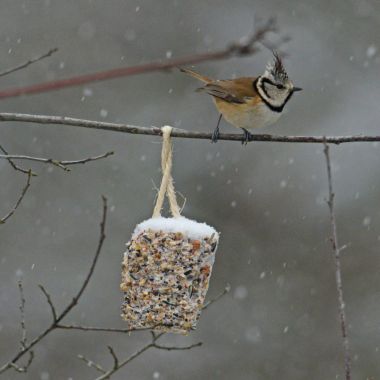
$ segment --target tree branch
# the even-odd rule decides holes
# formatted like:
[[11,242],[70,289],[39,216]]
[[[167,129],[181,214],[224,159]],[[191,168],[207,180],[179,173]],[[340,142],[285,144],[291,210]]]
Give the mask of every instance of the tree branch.
[[170,351],[175,350],[188,350],[193,348],[202,346],[203,342],[199,342],[188,346],[181,347],[177,346],[163,346],[158,344],[154,344],[154,348]]
[[25,321],[25,299],[22,282],[21,280],[18,282],[18,286],[20,294],[20,308],[19,306],[20,311],[21,319],[20,323],[21,325],[22,336],[20,342],[21,345],[21,349],[24,349],[26,345],[27,339],[27,333]]
[[50,159],[31,156],[23,155],[12,155],[8,154],[4,155],[0,155],[0,159],[15,160],[26,160],[39,162],[53,165],[62,169],[66,171],[70,171],[69,165],[84,164],[88,162],[97,160],[102,159],[114,154],[114,152],[110,151],[98,156],[90,157],[82,159],[76,160],[68,160],[64,161],[48,158]]
[[[47,302],[50,307],[52,315],[53,323],[56,323],[57,319],[57,313],[54,304],[53,304],[51,296],[44,287],[43,285],[39,284],[39,288],[40,288],[42,292],[45,296],[47,300]],[[57,326],[56,326],[57,328],[59,327]]]
[[18,199],[13,207],[5,216],[0,219],[0,224],[4,224],[15,212],[21,203],[24,197],[30,186],[30,182],[32,173],[33,172],[29,171],[27,177],[26,185],[24,187]]
[[192,55],[165,61],[158,61],[131,67],[125,67],[78,76],[65,79],[57,80],[24,87],[7,89],[0,92],[0,98],[9,98],[29,94],[45,92],[95,82],[122,77],[158,71],[164,71],[178,66],[198,63],[207,61],[227,59],[236,56],[248,56],[254,54],[259,50],[258,43],[266,44],[265,38],[269,32],[275,32],[276,30],[274,19],[269,19],[263,26],[259,28],[243,42],[236,42],[229,45],[224,49],[213,52]]
[[206,310],[207,308],[224,296],[231,290],[231,286],[228,284],[227,284],[222,292],[219,294],[214,298],[210,300],[203,306],[202,311]]
[[[86,128],[120,132],[132,134],[162,136],[162,132],[160,127],[143,127],[126,124],[96,121],[60,116],[37,115],[17,113],[0,113],[0,122],[25,122],[43,124],[52,124],[63,125]],[[263,134],[253,134],[249,141],[272,142],[299,143],[323,143],[325,142],[338,145],[343,143],[364,142],[373,142],[380,141],[380,135],[371,136],[367,135],[331,136],[287,136]],[[211,140],[212,134],[207,132],[188,131],[183,129],[173,128],[171,137],[194,139],[202,139]],[[243,138],[242,134],[230,134],[224,133],[219,135],[219,140],[225,140],[242,142]]]
[[[27,170],[22,168],[15,164],[12,160],[8,158],[9,159],[7,159],[9,163],[13,168],[14,170],[19,171],[25,174],[28,174],[30,169]],[[8,155],[9,154],[7,150],[1,145],[0,146],[0,151],[1,151],[6,155]],[[32,176],[37,176],[37,174],[32,172]]]
[[337,229],[336,224],[334,199],[335,195],[333,189],[332,179],[331,164],[329,151],[329,147],[325,141],[324,146],[324,152],[326,160],[328,183],[328,188],[329,196],[327,203],[329,208],[330,216],[331,232],[332,234],[331,239],[332,247],[334,255],[336,270],[335,274],[337,291],[339,308],[339,313],[341,326],[341,330],[345,355],[345,376],[346,380],[351,380],[351,363],[349,339],[347,332],[347,326],[345,310],[345,304],[343,294],[343,289],[340,256],[341,249],[338,243]]
[[[99,327],[87,326],[79,325],[71,324],[73,325],[61,324],[57,324],[56,328],[69,330],[92,331],[99,332],[122,333],[128,333],[140,331],[149,331],[154,334],[154,338],[156,336],[154,332],[149,328],[131,328],[121,329],[117,328]],[[205,303],[202,310],[205,310],[214,303],[216,302],[230,291],[230,287],[228,284],[223,291],[214,298]],[[50,294],[45,294],[45,296],[50,298]],[[49,304],[52,308],[52,303],[51,305],[49,301]],[[44,294],[47,291],[43,290]],[[54,312],[53,315],[54,317]]]
[[87,366],[93,368],[99,372],[105,374],[106,372],[100,365],[86,358],[85,356],[81,355],[77,355],[78,359],[79,359],[85,362]]
[[137,328],[139,329],[134,328],[128,329],[130,328],[124,329],[102,327],[85,326],[72,324],[72,325],[63,324],[59,324],[58,323],[57,328],[65,330],[78,330],[90,332],[89,331],[103,332],[122,333],[126,333],[128,334],[132,332],[139,331],[149,331],[152,329],[150,328]]
[[[110,346],[107,347],[113,358],[114,363],[112,368],[106,371],[98,364],[88,359],[82,359],[85,357],[83,355],[79,355],[80,359],[84,360],[89,366],[93,367],[99,371],[99,367],[103,373],[102,375],[96,378],[96,380],[103,380],[108,379],[116,372],[149,349],[153,348],[170,351],[175,350],[188,350],[202,345],[202,341],[188,346],[180,347],[182,346],[166,346],[160,345],[156,343],[165,333],[156,333],[152,330],[148,329],[140,329],[143,330],[149,330],[152,336],[151,341],[147,343],[142,347],[124,360],[120,361],[116,354]],[[228,284],[223,291],[217,296],[204,305],[203,310],[207,309],[210,305],[218,301],[222,297],[229,292],[230,288]],[[114,329],[92,328],[88,328],[85,326],[76,326],[79,330],[118,332]],[[66,326],[67,328],[71,328],[71,326]],[[128,332],[123,330],[120,332]],[[138,330],[132,330],[135,331],[140,331]]]
[[107,210],[107,200],[104,196],[102,197],[103,207],[102,217],[100,225],[100,234],[96,250],[89,270],[80,289],[69,303],[59,315],[56,315],[55,308],[52,303],[50,296],[46,291],[43,291],[51,308],[53,315],[53,321],[48,327],[29,343],[28,343],[11,359],[0,368],[0,374],[11,368],[18,369],[17,361],[25,355],[26,353],[31,352],[31,349],[51,332],[56,329],[60,321],[78,304],[79,300],[86,288],[94,272],[105,238],[105,229]]
[[7,75],[14,72],[25,68],[36,62],[43,60],[45,58],[49,57],[59,50],[57,48],[53,48],[48,51],[48,52],[36,57],[29,60],[12,68],[10,68],[2,72],[0,72],[0,77]]

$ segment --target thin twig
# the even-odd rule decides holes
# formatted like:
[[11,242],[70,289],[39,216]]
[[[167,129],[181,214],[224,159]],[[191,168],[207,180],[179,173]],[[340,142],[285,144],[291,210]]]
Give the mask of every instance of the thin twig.
[[44,287],[43,285],[39,284],[39,287],[45,296],[47,300],[47,302],[50,307],[52,315],[53,320],[54,324],[57,320],[57,315],[55,307],[52,301],[51,295],[50,295]]
[[19,307],[21,319],[20,323],[21,325],[22,336],[20,341],[21,347],[21,349],[25,349],[26,344],[27,340],[27,333],[25,321],[25,298],[24,294],[22,280],[18,281],[18,285],[20,296],[20,305]]
[[[107,371],[102,375],[96,378],[96,380],[102,380],[109,379],[115,372],[119,370],[133,360],[151,348],[154,347],[155,342],[158,338],[156,339],[152,339],[152,341],[142,347],[127,358],[123,361],[118,360],[118,365],[117,367],[113,366],[111,369]],[[162,335],[160,333],[159,337]]]
[[10,363],[10,367],[8,368],[12,368],[16,371],[20,373],[26,373],[28,369],[32,363],[34,358],[34,351],[30,350],[29,353],[29,357],[27,363],[23,366],[21,366],[21,367],[14,363]]
[[107,200],[103,195],[102,199],[103,205],[102,216],[100,226],[100,233],[95,254],[93,258],[88,272],[79,290],[69,303],[64,309],[48,327],[29,343],[21,350],[11,359],[6,363],[0,367],[0,374],[4,372],[10,368],[17,366],[17,361],[33,348],[37,344],[51,332],[57,328],[57,326],[66,315],[77,305],[91,278],[94,272],[105,238],[105,230],[107,211]]
[[24,187],[18,199],[13,207],[5,216],[0,219],[0,224],[4,224],[15,212],[21,203],[24,197],[30,186],[30,182],[32,173],[33,172],[29,171],[27,177],[26,185]]
[[98,364],[86,358],[85,356],[81,355],[77,355],[78,359],[79,359],[85,362],[87,366],[93,368],[98,371],[104,374],[107,372]]
[[150,328],[131,328],[121,329],[117,328],[97,327],[90,326],[74,325],[58,324],[57,327],[58,329],[71,330],[76,330],[87,331],[87,332],[91,331],[102,332],[123,333],[129,333],[137,331],[149,331],[152,329]]
[[14,72],[25,68],[36,62],[43,60],[45,58],[49,57],[53,54],[59,50],[57,48],[53,48],[48,51],[48,52],[41,55],[37,57],[31,59],[27,61],[12,68],[10,68],[2,72],[0,72],[0,77],[7,75]]
[[206,310],[209,306],[216,302],[225,295],[231,290],[231,288],[229,284],[227,284],[222,292],[219,294],[214,298],[210,300],[203,306],[202,310]]
[[328,183],[328,188],[329,196],[327,203],[329,208],[331,229],[332,234],[331,239],[332,247],[334,255],[336,270],[335,274],[337,291],[339,308],[339,313],[341,326],[341,330],[345,355],[345,376],[346,380],[351,380],[351,365],[350,346],[347,331],[347,326],[345,310],[345,304],[343,294],[343,288],[341,270],[340,254],[341,250],[338,241],[334,201],[335,195],[333,189],[332,179],[331,164],[328,144],[325,141],[324,146],[324,152],[326,160]]
[[154,344],[154,348],[170,351],[177,350],[188,350],[193,348],[202,346],[203,342],[199,342],[188,346],[181,347],[177,346],[164,346],[156,344]]
[[102,220],[100,224],[100,235],[97,248],[93,259],[88,273],[81,287],[70,303],[66,307],[57,318],[56,323],[57,324],[69,313],[74,306],[76,306],[80,298],[87,286],[92,276],[100,254],[103,243],[105,239],[105,229],[107,210],[107,199],[102,195],[103,207],[103,215]]
[[[0,113],[0,122],[23,122],[43,124],[53,124],[111,131],[127,133],[137,135],[145,135],[162,136],[162,131],[160,127],[144,127],[127,124],[95,121],[61,116],[38,115],[15,113]],[[364,142],[380,142],[380,135],[359,135],[337,136],[292,136],[261,134],[252,134],[249,141],[297,143],[323,143],[325,142],[338,145],[343,143]],[[188,131],[183,129],[173,128],[171,133],[171,137],[192,139],[200,139],[211,140],[212,133],[195,131]],[[242,142],[242,134],[234,133],[235,134],[224,133],[219,135],[219,140],[237,141]]]
[[102,159],[114,154],[114,152],[110,151],[100,155],[77,160],[60,160],[43,158],[31,156],[23,155],[0,155],[0,159],[15,160],[26,160],[39,162],[53,165],[62,169],[66,171],[70,171],[69,165],[84,164],[88,162],[97,160]]
[[[153,348],[170,351],[175,350],[188,350],[202,345],[202,341],[188,346],[180,347],[182,346],[166,346],[160,345],[156,343],[161,337],[166,334],[163,332],[157,333],[151,329],[150,332],[152,337],[151,341],[147,343],[138,350],[121,362],[114,351],[112,353],[109,346],[108,347],[112,356],[114,360],[114,364],[112,368],[105,372],[100,376],[95,379],[98,380],[102,380],[109,379],[114,373],[118,371],[126,365],[149,349]],[[212,304],[217,301],[222,297],[230,290],[230,286],[226,286],[224,290],[216,297],[208,302],[203,308],[203,310],[207,308]],[[94,362],[86,359],[87,364]],[[97,331],[110,331],[108,330],[100,329]],[[100,365],[96,364],[96,365],[103,369]],[[80,356],[83,357],[83,355]]]
[[118,368],[119,364],[119,360],[114,350],[111,346],[107,346],[108,349],[113,359],[114,363],[113,368],[116,369]]
[[[101,327],[87,326],[72,324],[71,325],[58,323],[56,328],[60,329],[69,330],[78,330],[88,332],[92,331],[99,332],[122,333],[128,333],[142,331],[149,331],[154,339],[156,338],[157,334],[153,331],[151,327],[145,328],[129,328],[121,329],[117,328]],[[223,291],[214,298],[205,303],[202,309],[203,310],[207,309],[210,305],[217,301],[230,291],[230,287],[228,284]],[[47,297],[51,295],[45,294],[46,298]],[[53,305],[49,303],[50,307]]]
[[[25,174],[28,174],[30,169],[24,169],[15,164],[11,159],[8,159],[9,164],[15,169],[13,170],[19,171]],[[1,145],[0,146],[0,151],[2,151],[5,155],[9,155],[8,151]],[[37,176],[37,174],[32,172],[32,176]]]
[[136,66],[119,68],[63,79],[52,81],[24,87],[7,89],[0,92],[0,98],[9,98],[29,94],[45,92],[75,86],[83,85],[88,83],[95,82],[122,77],[158,71],[163,71],[180,66],[208,61],[227,59],[236,56],[248,56],[256,53],[259,49],[259,43],[264,44],[266,43],[265,39],[268,33],[276,31],[275,23],[274,19],[269,19],[264,25],[256,30],[252,35],[245,39],[245,42],[236,42],[229,45],[224,49],[213,52],[204,53],[187,56],[180,58],[153,62]]

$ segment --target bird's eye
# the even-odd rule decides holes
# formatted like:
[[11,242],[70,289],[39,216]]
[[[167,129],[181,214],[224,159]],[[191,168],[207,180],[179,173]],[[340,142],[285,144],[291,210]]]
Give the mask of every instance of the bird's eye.
[[278,84],[275,86],[279,89],[284,89],[285,88],[282,84]]

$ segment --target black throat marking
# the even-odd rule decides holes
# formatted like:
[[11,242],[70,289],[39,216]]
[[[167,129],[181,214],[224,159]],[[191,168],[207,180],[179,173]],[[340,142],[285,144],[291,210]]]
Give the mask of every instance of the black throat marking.
[[[290,91],[288,95],[284,100],[283,104],[279,106],[275,106],[271,104],[268,100],[263,97],[259,90],[258,85],[258,80],[262,77],[257,77],[253,83],[252,84],[257,93],[262,100],[268,107],[268,108],[274,112],[280,113],[283,111],[284,107],[289,100],[292,96],[294,91]],[[261,89],[265,94],[269,99],[270,97],[266,90],[264,86],[262,86]],[[262,81],[265,82],[275,85],[273,82],[266,78],[263,78]]]

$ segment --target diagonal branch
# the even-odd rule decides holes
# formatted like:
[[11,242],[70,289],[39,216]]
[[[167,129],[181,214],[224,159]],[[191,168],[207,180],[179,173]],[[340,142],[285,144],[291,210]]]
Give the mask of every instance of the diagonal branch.
[[[150,330],[151,334],[151,340],[124,360],[120,360],[110,346],[108,348],[113,358],[114,363],[112,368],[106,371],[98,364],[88,359],[84,359],[83,355],[80,355],[80,359],[84,360],[89,366],[93,367],[99,371],[99,367],[101,369],[102,375],[96,378],[96,380],[103,380],[108,379],[116,372],[128,364],[133,360],[141,355],[146,351],[152,348],[169,351],[176,350],[188,350],[202,345],[202,341],[188,346],[165,346],[157,344],[157,341],[166,334],[162,332],[160,334]],[[229,292],[230,288],[228,284],[223,291],[217,296],[206,304],[204,306],[202,310],[204,310],[212,304],[217,301],[222,297]],[[112,331],[112,329],[100,329],[96,331]],[[83,327],[83,330],[86,330],[86,327]]]
[[0,219],[0,224],[4,224],[15,212],[21,203],[24,197],[30,186],[30,182],[32,174],[33,173],[29,170],[27,177],[27,181],[26,184],[22,190],[22,191],[18,199],[13,207],[5,216]]
[[53,320],[54,324],[57,320],[57,313],[54,304],[53,304],[51,296],[44,287],[43,285],[39,284],[39,287],[44,295],[45,295],[47,302],[51,310]]
[[[71,126],[83,128],[96,129],[126,133],[137,135],[145,135],[162,136],[162,131],[160,127],[144,127],[127,124],[116,123],[95,121],[61,116],[37,115],[17,113],[0,113],[0,122],[23,122],[43,124],[51,124]],[[380,135],[371,136],[367,135],[329,136],[290,136],[262,134],[253,134],[248,141],[298,143],[323,143],[325,142],[338,145],[343,143],[364,142],[380,142]],[[213,133],[206,132],[190,131],[177,128],[172,128],[171,137],[193,139],[198,139],[211,140]],[[219,140],[242,142],[242,134],[236,134],[224,133],[219,135]]]
[[55,325],[59,323],[77,304],[79,300],[86,288],[94,272],[105,238],[105,229],[107,210],[107,199],[102,195],[103,207],[103,215],[102,220],[100,224],[100,235],[97,248],[92,262],[88,273],[81,287],[70,303],[66,307],[57,318]]
[[48,51],[48,52],[36,57],[29,60],[12,68],[10,68],[2,72],[0,72],[0,77],[7,75],[14,72],[25,68],[36,62],[43,60],[45,58],[49,57],[59,50],[57,48],[53,48]]
[[227,59],[236,56],[248,56],[255,53],[259,50],[258,43],[266,45],[266,36],[271,32],[275,32],[276,30],[274,18],[269,20],[248,37],[245,42],[236,42],[229,45],[224,49],[216,51],[192,55],[165,61],[157,61],[136,66],[119,68],[58,80],[38,84],[19,88],[13,88],[0,91],[0,98],[4,98],[15,97],[28,94],[40,93],[70,87],[82,85],[93,82],[97,82],[122,77],[158,71],[163,71],[183,65],[192,64],[208,61]]
[[336,224],[334,199],[335,195],[333,190],[331,166],[329,147],[325,141],[324,148],[324,152],[326,160],[329,197],[327,201],[330,214],[331,233],[332,233],[331,239],[332,247],[334,255],[336,270],[335,274],[339,308],[339,314],[341,326],[341,330],[345,355],[345,376],[346,380],[351,380],[351,365],[350,346],[347,331],[347,326],[345,310],[345,304],[343,294],[343,288],[341,270],[341,266],[340,255],[341,249],[338,243],[337,229]]
[[[0,367],[0,374],[11,368],[18,368],[17,361],[27,353],[32,351],[30,350],[51,332],[57,329],[57,326],[62,319],[77,305],[93,274],[105,239],[105,230],[107,210],[107,200],[103,195],[102,200],[103,204],[102,217],[100,225],[100,234],[96,250],[89,270],[79,290],[73,298],[60,314],[56,316],[53,321],[48,327],[29,343],[28,343],[6,363]],[[50,295],[47,302],[51,301]],[[53,306],[49,302],[50,307]],[[54,306],[52,310],[55,310]]]
[[[19,171],[25,174],[28,174],[29,172],[29,170],[24,169],[15,164],[12,160],[12,159],[7,158],[9,159],[7,159],[9,163],[13,168],[14,170]],[[8,155],[9,154],[7,150],[1,145],[0,146],[0,151],[1,151],[6,155]],[[32,176],[36,176],[36,174],[32,172]]]
[[113,346],[107,346],[108,349],[113,359],[114,364],[113,367],[115,369],[117,369],[119,366],[119,360],[113,348],[111,347]]
[[70,168],[67,167],[71,165],[84,164],[88,162],[97,160],[102,159],[114,154],[115,152],[111,151],[100,155],[77,160],[58,160],[49,158],[43,158],[31,156],[23,155],[12,155],[8,154],[4,155],[0,155],[0,159],[7,159],[8,161],[13,160],[26,160],[44,163],[53,165],[62,169],[66,171],[70,171]]
[[214,303],[216,302],[227,294],[231,290],[231,286],[228,284],[227,284],[222,292],[219,294],[214,298],[210,300],[206,303],[204,305],[202,309],[203,312],[205,310]]
[[77,358],[85,362],[87,366],[93,368],[99,372],[105,374],[106,372],[100,365],[90,360],[84,356],[82,355],[78,355]]

